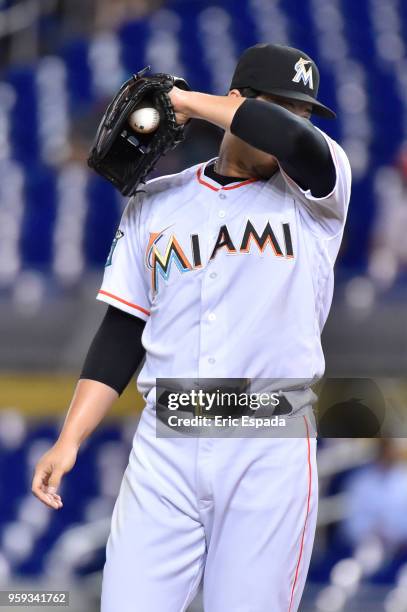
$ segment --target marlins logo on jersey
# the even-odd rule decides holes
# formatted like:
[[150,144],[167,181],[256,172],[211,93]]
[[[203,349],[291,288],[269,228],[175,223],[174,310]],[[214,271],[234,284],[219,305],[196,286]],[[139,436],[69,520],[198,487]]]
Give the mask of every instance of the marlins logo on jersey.
[[304,85],[308,85],[313,90],[313,80],[312,65],[308,66],[310,64],[312,64],[310,60],[307,60],[301,57],[296,63],[294,67],[296,73],[292,80],[293,82],[298,83],[302,80]]
[[[264,253],[269,245],[269,252],[280,258],[290,259],[294,258],[293,243],[289,223],[282,223],[281,230],[282,238],[277,238],[277,230],[272,228],[268,220],[262,231],[258,232],[253,223],[248,219],[242,235],[232,237],[227,225],[222,225],[210,253],[209,261],[214,260],[219,251],[224,249],[229,254],[249,254],[253,243],[257,249],[253,252]],[[159,275],[167,281],[171,272],[171,264],[173,261],[181,274],[202,267],[200,243],[199,234],[190,234],[191,255],[189,259],[174,233],[168,238],[166,247],[161,253],[158,247],[166,228],[160,232],[154,232],[150,234],[150,239],[146,251],[146,267],[152,271],[152,288],[155,293],[158,289],[158,281]]]

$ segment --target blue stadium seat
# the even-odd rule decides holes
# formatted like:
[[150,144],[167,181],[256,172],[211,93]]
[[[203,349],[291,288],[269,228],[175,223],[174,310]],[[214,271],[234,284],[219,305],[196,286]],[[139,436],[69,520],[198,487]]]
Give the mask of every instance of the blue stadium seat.
[[24,163],[29,163],[39,158],[39,146],[37,128],[37,98],[35,80],[35,72],[32,66],[24,67],[12,68],[5,76],[5,80],[14,87],[17,95],[15,104],[11,114],[11,130],[13,141],[13,150],[16,159]]
[[66,63],[68,75],[68,88],[70,95],[72,112],[77,115],[80,115],[88,109],[93,100],[92,91],[92,82],[90,70],[88,62],[88,41],[81,39],[76,39],[70,41],[63,46],[60,51],[60,55]]
[[55,187],[56,175],[54,169],[38,164],[32,164],[26,176],[26,207],[22,223],[21,248],[24,261],[27,267],[33,267],[48,271],[52,259],[53,243],[53,231],[55,218],[56,196]]
[[118,194],[113,186],[105,182],[100,176],[92,176],[89,182],[88,192],[89,194],[89,208],[86,223],[86,227],[92,230],[85,233],[85,250],[86,256],[89,266],[101,268],[104,264],[120,218],[120,211]]

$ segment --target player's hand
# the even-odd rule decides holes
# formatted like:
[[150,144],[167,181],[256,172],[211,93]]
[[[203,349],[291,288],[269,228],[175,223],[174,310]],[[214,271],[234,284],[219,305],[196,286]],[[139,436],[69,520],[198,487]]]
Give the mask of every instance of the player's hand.
[[188,100],[192,92],[186,91],[176,87],[173,87],[168,94],[169,96],[175,112],[176,120],[179,125],[184,124],[191,118],[188,112]]
[[72,469],[76,461],[78,451],[78,447],[74,445],[57,441],[55,445],[41,457],[35,468],[32,486],[32,492],[38,499],[51,508],[58,510],[63,506],[62,500],[60,496],[57,492],[63,476]]

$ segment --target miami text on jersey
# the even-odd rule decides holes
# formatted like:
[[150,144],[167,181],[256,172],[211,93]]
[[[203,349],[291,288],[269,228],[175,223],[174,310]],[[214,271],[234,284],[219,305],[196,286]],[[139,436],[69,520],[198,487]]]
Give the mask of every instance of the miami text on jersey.
[[[282,223],[282,240],[278,240],[268,220],[260,234],[249,219],[240,239],[232,238],[227,225],[222,225],[220,229],[207,263],[215,258],[221,250],[234,255],[239,254],[262,253],[267,252],[277,257],[288,259],[294,258],[293,243],[289,223]],[[163,231],[150,233],[150,237],[146,252],[146,265],[152,274],[152,288],[154,292],[158,291],[158,275],[167,280],[171,272],[172,261],[181,273],[187,272],[196,269],[203,268],[199,234],[190,234],[190,249],[191,255],[189,259],[174,233],[169,235],[165,250],[159,250],[159,241],[164,238],[163,234],[170,228],[165,228]]]

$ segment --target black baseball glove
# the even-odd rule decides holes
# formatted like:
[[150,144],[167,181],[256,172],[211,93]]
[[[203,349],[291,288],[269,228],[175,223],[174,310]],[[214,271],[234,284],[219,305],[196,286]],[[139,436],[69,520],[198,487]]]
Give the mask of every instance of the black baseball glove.
[[[173,86],[186,90],[191,90],[185,79],[166,74],[143,75],[151,68],[146,67],[125,82],[110,103],[100,123],[88,160],[88,165],[115,185],[123,195],[130,196],[134,194],[140,182],[144,182],[160,157],[178,145],[184,138],[185,126],[176,124],[175,113],[168,95]],[[128,118],[141,103],[145,103],[157,109],[160,115],[160,124],[154,132],[146,134],[135,132],[128,123]]]

